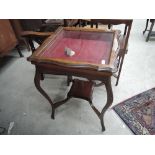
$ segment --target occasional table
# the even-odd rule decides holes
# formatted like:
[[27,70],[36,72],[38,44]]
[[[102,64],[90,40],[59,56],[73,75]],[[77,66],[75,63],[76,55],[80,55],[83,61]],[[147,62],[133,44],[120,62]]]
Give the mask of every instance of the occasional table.
[[[34,81],[35,85],[38,90],[49,102],[52,108],[51,118],[55,118],[55,109],[57,108],[73,97],[77,98],[81,98],[88,101],[92,108],[99,118],[101,123],[102,131],[106,130],[105,129],[104,122],[104,115],[106,111],[111,105],[113,101],[113,94],[111,84],[111,77],[114,73],[118,71],[119,57],[120,47],[119,34],[117,31],[113,30],[108,31],[104,30],[88,28],[64,27],[66,28],[59,28],[56,33],[50,36],[27,60],[34,64],[36,69]],[[65,99],[61,101],[54,103],[45,91],[40,85],[42,74],[46,74],[61,75],[71,76],[75,77],[72,81],[72,85]],[[92,101],[93,91],[94,86],[104,85],[107,93],[107,100],[105,105],[100,112],[94,105]],[[74,52],[74,55],[70,56],[66,54],[66,48],[67,48]],[[78,77],[82,77],[86,80],[79,80]],[[100,83],[96,85],[96,80],[100,81]]]

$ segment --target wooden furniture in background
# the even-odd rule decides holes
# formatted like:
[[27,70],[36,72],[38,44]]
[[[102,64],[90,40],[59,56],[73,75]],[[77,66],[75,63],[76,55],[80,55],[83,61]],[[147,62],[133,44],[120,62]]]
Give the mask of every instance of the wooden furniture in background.
[[37,42],[40,46],[44,40],[45,39],[53,33],[49,32],[39,32],[41,28],[42,23],[39,22],[43,20],[38,19],[40,20],[35,19],[37,20],[29,19],[12,19],[11,21],[13,29],[14,29],[16,35],[20,41],[24,41],[31,48],[32,52],[36,51],[35,50],[34,42],[33,41]]
[[9,52],[16,47],[20,55],[21,57],[22,55],[18,46],[18,40],[15,34],[11,24],[9,20],[7,19],[0,19],[0,56],[4,56],[5,55],[9,53],[7,52]]
[[[147,30],[148,32],[148,36],[147,34],[146,42],[148,42],[150,38],[151,37],[155,37],[155,31],[153,31],[153,28],[155,23],[155,19],[147,19],[146,22],[146,26],[144,31],[143,32],[144,35]],[[147,29],[149,21],[151,24],[149,29]]]
[[[53,34],[56,29],[60,26],[71,26],[75,25],[78,21],[79,20],[65,19],[67,20],[61,19],[25,19],[14,19],[10,20],[15,33],[17,37],[20,42],[24,42],[27,46],[27,47],[31,47],[30,48],[33,53],[36,49],[35,45],[34,47],[34,42],[38,43],[39,46],[43,43],[46,38]],[[44,77],[42,74],[42,79],[43,81]],[[68,78],[69,80],[69,77]]]
[[23,46],[27,48],[29,52],[31,50],[29,45],[26,39],[27,38],[22,37],[21,34],[22,29],[20,23],[19,24],[18,20],[14,19],[10,19],[10,23],[11,23],[13,29],[17,39],[18,39],[18,42],[20,47]]
[[48,37],[60,26],[73,26],[77,24],[78,20],[70,19],[14,19],[10,20],[15,33],[19,41],[23,42],[27,45],[28,43],[31,49],[33,53],[34,52],[36,48],[35,49],[34,42],[36,42],[40,45],[42,44],[44,40]]
[[[111,29],[113,25],[122,25],[122,24],[124,25],[124,29],[123,34],[120,30],[119,32],[120,32],[119,36],[121,44],[120,43],[121,49],[119,53],[119,58],[118,62],[119,60],[118,66],[119,70],[117,74],[113,74],[113,75],[116,79],[116,87],[118,84],[122,68],[122,66],[124,59],[126,52],[127,54],[128,48],[128,42],[130,34],[131,27],[132,25],[132,21],[134,20],[122,19],[79,19],[78,21],[79,27],[83,27],[88,26],[86,27],[91,26],[89,27],[94,28],[94,24],[96,28],[99,28],[99,25],[104,25],[104,29],[105,28],[105,24],[108,28],[109,29]],[[69,77],[68,80],[68,86],[71,81],[72,81],[72,77]]]

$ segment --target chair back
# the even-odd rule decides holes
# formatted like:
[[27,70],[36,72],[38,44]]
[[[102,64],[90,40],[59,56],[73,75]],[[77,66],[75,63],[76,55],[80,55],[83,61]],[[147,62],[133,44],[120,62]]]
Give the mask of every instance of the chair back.
[[91,26],[92,28],[95,23],[96,27],[97,28],[98,28],[98,24],[108,25],[109,30],[111,27],[111,26],[115,25],[119,25],[124,24],[125,28],[124,26],[124,30],[123,37],[125,38],[124,47],[123,46],[124,50],[127,50],[127,47],[130,34],[132,23],[133,20],[125,19],[91,19]]
[[36,31],[40,29],[43,24],[43,20],[41,19],[22,19],[21,18],[20,23],[24,31]]
[[108,25],[109,30],[113,25],[122,25],[122,23],[125,27],[124,26],[124,30],[123,34],[120,34],[119,39],[120,45],[120,49],[118,53],[118,61],[117,66],[118,70],[117,74],[115,73],[112,75],[117,78],[116,83],[116,87],[118,84],[119,80],[122,68],[122,67],[124,60],[125,54],[127,53],[128,49],[128,42],[130,34],[132,23],[133,20],[123,19],[91,19],[91,22],[90,22],[92,29],[95,23],[97,29],[99,24]]

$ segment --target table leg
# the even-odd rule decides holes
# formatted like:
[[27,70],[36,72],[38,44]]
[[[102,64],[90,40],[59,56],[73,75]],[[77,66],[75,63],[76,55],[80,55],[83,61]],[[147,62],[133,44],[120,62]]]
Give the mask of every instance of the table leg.
[[119,58],[120,67],[119,68],[116,82],[115,86],[117,86],[119,81],[120,76],[123,64],[125,55],[125,53],[124,53],[121,58],[122,59]]
[[42,72],[41,74],[37,68],[36,67],[36,71],[34,81],[35,85],[37,89],[49,102],[52,108],[52,113],[51,118],[53,118],[54,120],[55,109],[54,105],[52,101],[45,91],[41,88],[40,83],[41,78],[42,74]]
[[31,38],[28,38],[28,40],[32,53],[36,50],[35,49],[33,42]]
[[147,19],[146,22],[146,26],[144,31],[143,32],[143,36],[147,30],[149,19]]
[[[111,105],[113,101],[113,94],[111,84],[111,77],[107,77],[103,82],[104,82],[106,88],[107,94],[107,100],[106,104],[103,108],[101,112],[97,111],[99,110],[97,109],[96,108],[92,103],[92,100],[89,101],[90,104],[92,108],[95,112],[99,118],[101,122],[102,131],[105,131],[104,120],[104,115],[106,111]],[[40,83],[41,78],[42,74],[42,72],[41,74],[37,68],[36,67],[36,71],[34,81],[35,85],[38,90],[49,102],[52,108],[52,113],[51,118],[53,118],[54,120],[55,110],[56,108],[62,105],[69,100],[72,96],[68,96],[67,94],[67,98],[61,101],[54,103],[52,101],[45,91],[41,88]]]
[[150,29],[148,35],[146,39],[146,42],[148,42],[152,32],[154,26],[155,20],[151,23]]
[[73,78],[72,80],[72,76],[68,75],[67,78],[67,86],[71,85],[70,84],[71,81],[72,83]]
[[17,45],[16,48],[20,56],[20,57],[24,57],[24,56],[21,51],[19,47],[19,45]]
[[100,119],[102,128],[102,131],[105,131],[104,120],[104,115],[107,109],[112,105],[113,99],[113,94],[111,84],[111,77],[108,77],[105,82],[105,85],[107,93],[107,100],[106,104],[102,110],[100,115]]
[[45,74],[41,73],[41,80],[44,80],[44,75]]

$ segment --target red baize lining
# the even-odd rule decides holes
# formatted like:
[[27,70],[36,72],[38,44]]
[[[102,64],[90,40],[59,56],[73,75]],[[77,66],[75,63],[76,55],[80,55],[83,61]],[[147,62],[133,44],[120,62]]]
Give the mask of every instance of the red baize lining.
[[[106,34],[105,36],[97,34],[95,37],[91,34],[89,37],[88,32],[86,36],[83,34],[84,35],[79,35],[77,36],[76,32],[74,35],[69,37],[64,35],[62,36],[61,34],[60,36],[55,42],[55,43],[48,47],[48,48],[43,54],[42,52],[42,56],[48,58],[61,59],[71,61],[83,62],[90,63],[101,64],[103,59],[104,61],[105,59],[105,63],[108,64],[110,53],[111,55],[111,49],[112,43],[111,34],[110,37],[110,41],[107,37],[106,39],[103,38],[109,36]],[[64,51],[65,51],[65,47],[69,48],[75,52],[75,53],[76,54],[71,57],[67,56]]]

